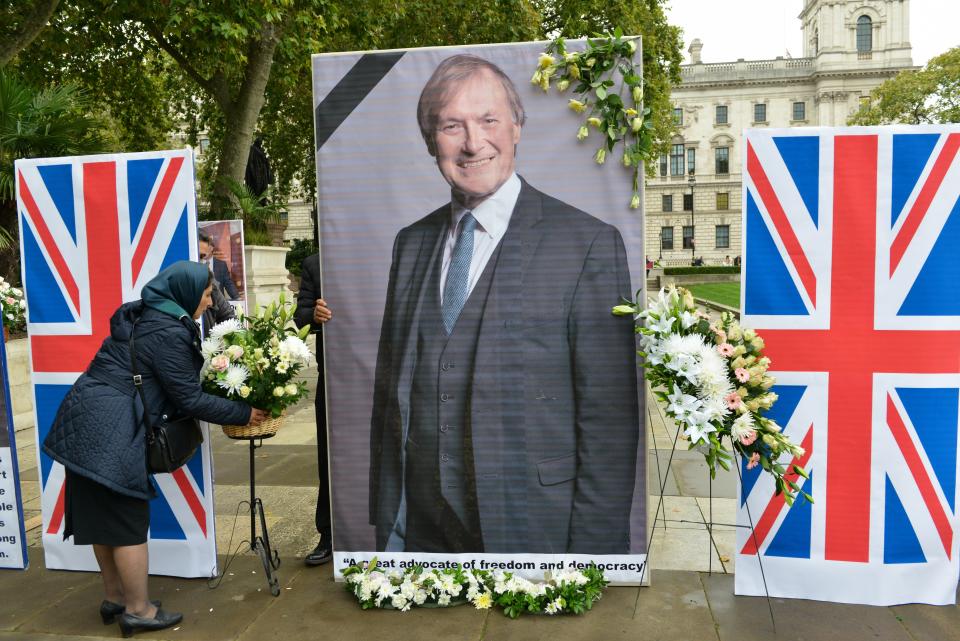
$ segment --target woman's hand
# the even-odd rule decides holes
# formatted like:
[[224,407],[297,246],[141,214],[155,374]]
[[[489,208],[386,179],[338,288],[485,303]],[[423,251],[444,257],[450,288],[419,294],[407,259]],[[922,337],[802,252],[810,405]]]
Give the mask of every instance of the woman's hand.
[[252,408],[250,419],[247,426],[253,427],[258,425],[269,417],[266,411],[255,408]]

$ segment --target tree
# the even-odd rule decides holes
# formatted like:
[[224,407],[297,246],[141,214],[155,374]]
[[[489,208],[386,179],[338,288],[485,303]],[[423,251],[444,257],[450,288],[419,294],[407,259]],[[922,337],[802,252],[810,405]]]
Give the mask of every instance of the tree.
[[14,195],[14,161],[22,158],[45,157],[91,153],[102,149],[102,140],[99,134],[100,123],[86,113],[89,103],[87,97],[74,86],[66,85],[37,90],[27,85],[6,70],[0,68],[0,233],[0,273],[9,279],[18,281],[16,237],[17,217]]
[[13,0],[13,4],[8,0],[4,0],[0,5],[0,67],[4,66],[15,56],[35,39],[44,28],[58,5],[59,0],[35,0],[31,2],[24,0]]
[[870,93],[870,102],[849,118],[848,125],[871,125],[897,123],[914,124],[960,122],[960,47],[956,47],[930,60],[926,67],[921,70],[907,70],[884,82]]

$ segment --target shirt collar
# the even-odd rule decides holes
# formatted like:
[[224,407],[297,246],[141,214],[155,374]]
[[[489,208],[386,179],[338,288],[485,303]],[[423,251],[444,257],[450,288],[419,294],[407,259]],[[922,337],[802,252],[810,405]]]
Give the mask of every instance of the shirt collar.
[[452,202],[452,213],[451,230],[456,230],[463,216],[470,211],[478,222],[478,228],[493,238],[499,238],[505,233],[518,199],[522,184],[517,174],[513,173],[508,180],[489,197],[471,210],[465,208],[454,200]]

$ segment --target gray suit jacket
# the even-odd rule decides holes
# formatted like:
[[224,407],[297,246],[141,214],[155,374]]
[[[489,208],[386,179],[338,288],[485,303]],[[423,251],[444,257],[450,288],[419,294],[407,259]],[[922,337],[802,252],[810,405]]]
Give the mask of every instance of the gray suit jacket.
[[[623,241],[616,228],[532,188],[524,182],[500,251],[480,330],[468,406],[479,512],[484,552],[519,552],[612,554],[629,552],[629,525],[640,424],[639,419],[634,331],[631,319],[613,316],[609,310],[624,296],[631,296],[631,285]],[[370,521],[375,526],[378,550],[384,548],[400,504],[402,450],[411,406],[419,401],[409,394],[416,355],[416,334],[431,262],[439,259],[451,211],[448,204],[399,232],[396,238],[378,354],[371,430]]]

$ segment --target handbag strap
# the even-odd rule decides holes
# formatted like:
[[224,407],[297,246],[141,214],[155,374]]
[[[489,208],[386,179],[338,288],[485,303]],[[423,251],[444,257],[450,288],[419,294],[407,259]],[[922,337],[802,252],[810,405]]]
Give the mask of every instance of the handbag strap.
[[136,324],[139,320],[139,317],[134,321],[129,342],[129,348],[131,364],[132,381],[140,397],[144,412],[144,419],[147,429],[147,440],[149,444],[152,444],[155,438],[154,430],[152,425],[142,384],[142,376],[137,373],[135,345],[134,341]]

